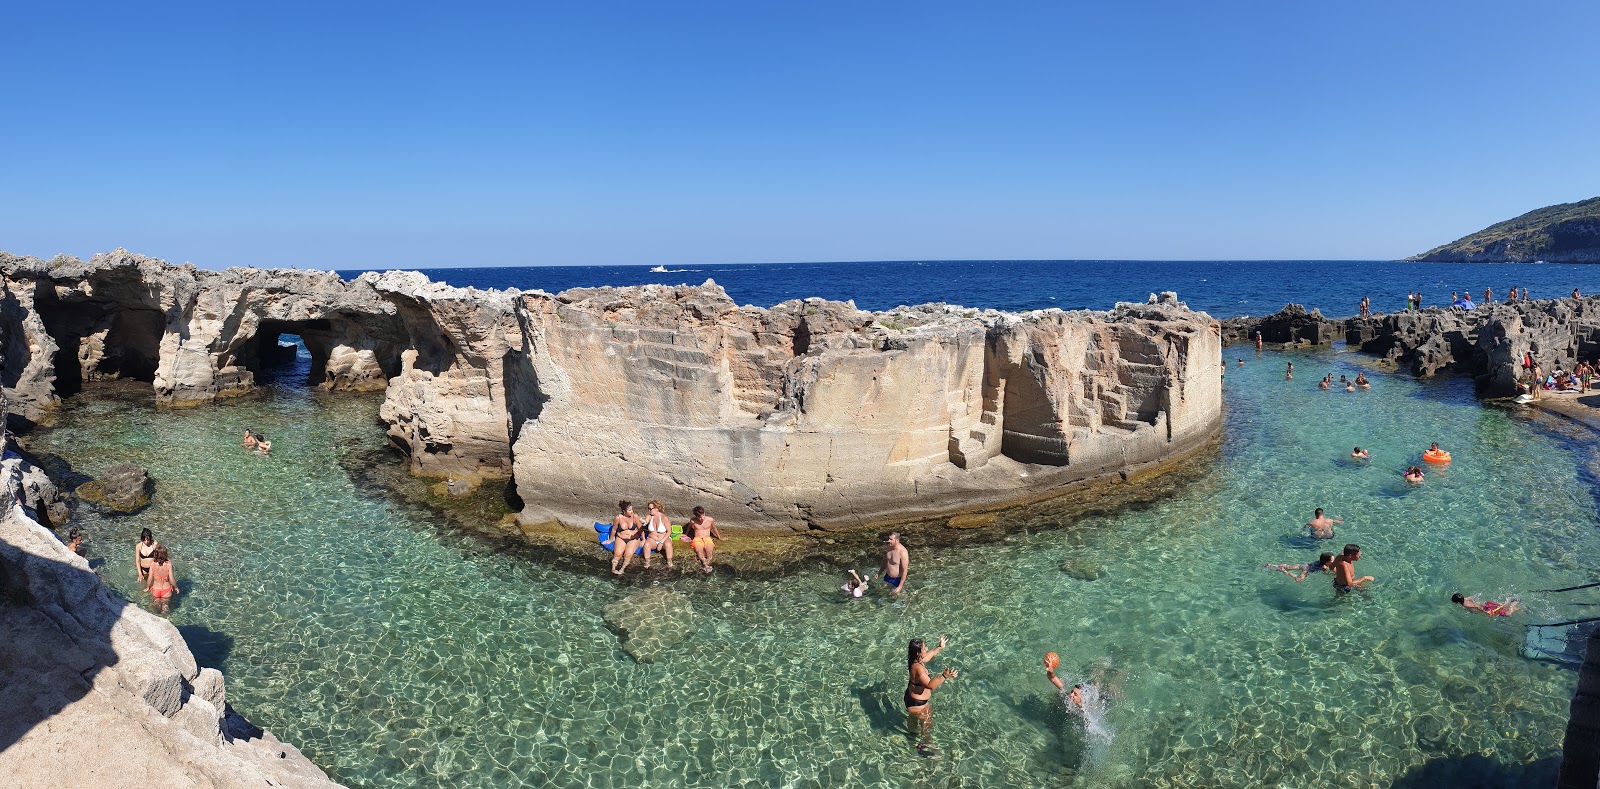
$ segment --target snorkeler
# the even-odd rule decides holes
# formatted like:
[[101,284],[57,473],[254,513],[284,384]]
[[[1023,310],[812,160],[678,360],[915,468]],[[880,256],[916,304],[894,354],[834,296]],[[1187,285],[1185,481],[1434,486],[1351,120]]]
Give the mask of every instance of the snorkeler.
[[1306,524],[1305,529],[1316,539],[1331,539],[1335,536],[1332,528],[1333,524],[1343,524],[1342,519],[1330,518],[1325,515],[1323,508],[1315,508],[1313,519]]
[[1451,601],[1473,611],[1479,611],[1491,617],[1498,616],[1504,616],[1508,617],[1515,613],[1520,605],[1520,600],[1511,599],[1503,603],[1494,601],[1479,601],[1472,597],[1467,597],[1458,592],[1452,594]]
[[1336,557],[1330,552],[1323,552],[1318,560],[1305,564],[1264,564],[1262,568],[1274,569],[1292,577],[1297,582],[1302,582],[1312,573],[1318,573],[1332,570]]

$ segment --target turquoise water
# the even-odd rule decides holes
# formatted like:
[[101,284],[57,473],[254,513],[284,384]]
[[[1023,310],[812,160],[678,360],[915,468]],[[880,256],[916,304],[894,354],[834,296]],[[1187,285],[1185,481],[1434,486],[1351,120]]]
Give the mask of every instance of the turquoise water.
[[[226,670],[230,702],[352,786],[1386,786],[1402,778],[1448,784],[1456,773],[1506,787],[1546,776],[1559,745],[1574,674],[1518,657],[1519,625],[1467,614],[1447,603],[1449,592],[1525,595],[1533,622],[1589,613],[1527,591],[1600,577],[1600,538],[1591,483],[1570,443],[1508,411],[1476,406],[1464,381],[1421,383],[1377,374],[1371,392],[1320,392],[1314,383],[1324,371],[1354,375],[1361,356],[1268,354],[1227,372],[1228,419],[1220,466],[1175,495],[1143,508],[1054,528],[1029,522],[993,545],[922,551],[912,538],[913,586],[902,601],[841,599],[841,572],[818,566],[771,581],[691,574],[615,583],[599,551],[588,575],[499,550],[356,482],[383,442],[375,398],[275,388],[265,397],[176,412],[118,401],[69,402],[58,428],[33,440],[91,475],[124,460],[148,466],[159,483],[153,507],[136,517],[105,521],[79,510],[103,576],[135,601],[130,543],[144,525],[173,549],[186,593],[169,616],[189,633],[202,659]],[[653,664],[635,665],[601,619],[601,608],[648,583],[675,589],[694,602],[697,631]],[[1317,505],[1344,519],[1334,543],[1360,542],[1372,590],[1335,600],[1325,576],[1298,584],[1260,564],[1310,560],[1319,549],[1295,535]],[[906,639],[952,637],[936,664],[962,671],[933,697],[937,762],[910,749],[900,708]],[[1065,712],[1038,664],[1044,651],[1058,651],[1068,676],[1100,675],[1110,700],[1088,731]],[[1457,459],[1413,490],[1398,475],[1434,439]],[[276,455],[263,461],[236,446],[246,425],[270,434]],[[1101,570],[1094,582],[1063,573],[1063,563]],[[1355,443],[1373,451],[1368,464],[1344,460]],[[1283,360],[1294,359],[1300,381],[1283,381]]]

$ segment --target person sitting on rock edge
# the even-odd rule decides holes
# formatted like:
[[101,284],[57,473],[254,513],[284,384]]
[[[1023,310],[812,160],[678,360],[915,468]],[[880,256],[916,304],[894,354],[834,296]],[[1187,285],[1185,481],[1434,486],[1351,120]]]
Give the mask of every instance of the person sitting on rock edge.
[[688,526],[693,533],[691,543],[695,553],[700,560],[705,573],[711,573],[715,546],[714,539],[723,539],[713,517],[707,515],[703,506],[695,506]]
[[622,500],[618,502],[619,514],[614,517],[612,524],[612,535],[614,544],[612,564],[613,575],[623,575],[641,541],[642,521],[635,513],[630,501]]

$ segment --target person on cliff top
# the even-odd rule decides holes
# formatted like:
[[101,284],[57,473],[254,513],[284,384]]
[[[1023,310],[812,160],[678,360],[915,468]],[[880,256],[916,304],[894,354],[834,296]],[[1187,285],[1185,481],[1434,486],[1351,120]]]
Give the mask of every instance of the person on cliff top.
[[1483,302],[1486,306],[1490,306],[1492,303],[1492,289],[1486,287],[1484,294]]
[[946,667],[938,675],[930,675],[926,665],[946,647],[948,640],[946,636],[941,635],[938,647],[929,650],[922,639],[911,639],[908,644],[908,683],[903,698],[908,717],[907,729],[914,739],[916,749],[924,755],[934,755],[939,749],[931,743],[931,694],[945,682],[959,677],[955,668]]
[[1353,544],[1347,544],[1340,555],[1335,559],[1333,587],[1337,594],[1342,595],[1375,579],[1371,576],[1356,577],[1353,569],[1354,563],[1361,558],[1361,551],[1359,545]]
[[724,539],[716,525],[714,518],[708,515],[703,506],[695,506],[692,511],[692,517],[687,525],[692,533],[691,544],[696,555],[701,562],[704,573],[711,573],[715,546],[714,539]]
[[907,549],[902,543],[898,532],[891,532],[887,538],[887,548],[882,566],[882,579],[893,589],[892,594],[897,596],[903,592],[909,573],[909,555]]
[[1418,466],[1413,465],[1407,469],[1403,476],[1406,482],[1413,484],[1421,484],[1425,478],[1423,470]]
[[1306,524],[1305,528],[1315,539],[1332,539],[1334,535],[1332,527],[1336,524],[1343,524],[1342,520],[1325,516],[1323,508],[1315,508],[1313,519]]
[[171,599],[177,595],[178,589],[175,580],[174,568],[168,550],[165,546],[157,546],[152,556],[153,562],[145,587],[153,596],[159,609],[166,610],[170,604]]
[[150,569],[154,564],[153,556],[154,551],[161,546],[156,542],[150,529],[142,528],[135,549],[137,577],[141,584],[147,584]]
[[1263,564],[1264,568],[1277,570],[1292,578],[1297,582],[1303,582],[1309,574],[1330,571],[1335,563],[1335,555],[1330,552],[1323,552],[1318,560],[1304,564]]
[[614,517],[612,525],[613,549],[612,571],[614,575],[623,575],[635,552],[641,546],[642,521],[635,513],[632,504],[624,499],[618,502],[619,513]]
[[1498,616],[1508,617],[1515,613],[1520,605],[1520,600],[1512,599],[1504,603],[1493,601],[1480,601],[1472,597],[1467,597],[1458,592],[1452,594],[1451,601],[1469,610],[1481,612],[1491,617]]
[[1574,288],[1572,294],[1572,299],[1580,299],[1581,297],[1580,292],[1578,288]]
[[253,429],[247,429],[242,440],[242,447],[248,450],[253,450],[257,448],[258,443],[254,433]]
[[1368,451],[1364,450],[1358,446],[1357,446],[1352,449],[1351,458],[1354,459],[1369,459],[1370,455]]
[[670,521],[664,513],[664,505],[658,500],[652,500],[646,503],[648,512],[645,521],[645,536],[643,542],[644,568],[649,570],[652,551],[664,553],[669,571],[673,566],[673,548],[670,536],[671,528]]

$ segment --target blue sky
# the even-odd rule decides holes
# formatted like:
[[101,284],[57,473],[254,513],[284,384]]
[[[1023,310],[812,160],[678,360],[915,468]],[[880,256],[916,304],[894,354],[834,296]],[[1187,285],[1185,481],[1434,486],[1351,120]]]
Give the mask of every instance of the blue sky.
[[27,255],[87,254],[122,247],[181,263],[339,268],[913,259],[1100,258],[1146,259],[1389,258],[1412,254],[1539,206],[1600,195],[1600,105],[1592,79],[1600,5],[1592,2],[1072,3],[740,2],[92,4],[10,3],[1,12],[0,249]]

